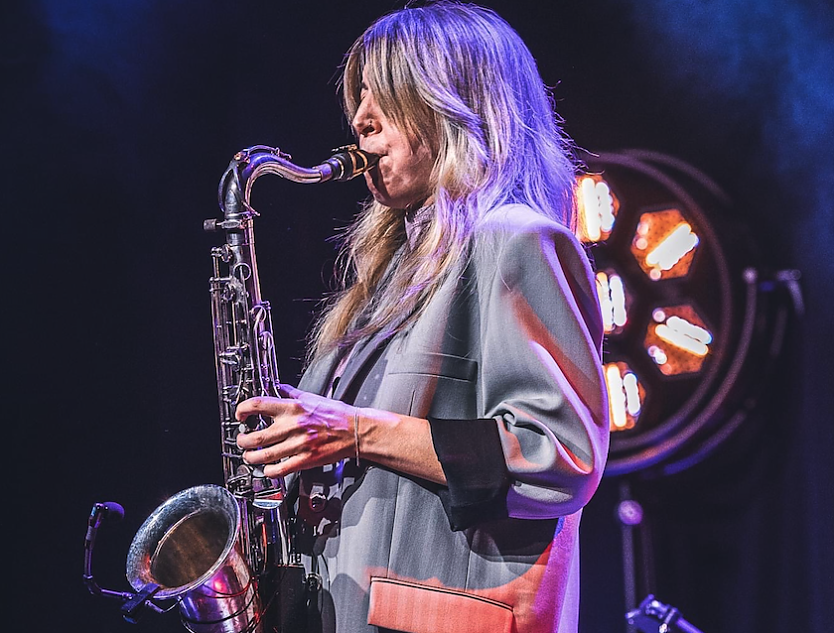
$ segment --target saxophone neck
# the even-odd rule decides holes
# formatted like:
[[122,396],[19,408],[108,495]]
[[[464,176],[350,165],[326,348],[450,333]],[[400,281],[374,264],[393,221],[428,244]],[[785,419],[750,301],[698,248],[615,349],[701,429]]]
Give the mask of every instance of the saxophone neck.
[[252,185],[261,175],[268,174],[277,175],[285,179],[302,184],[315,184],[332,180],[341,182],[353,179],[374,167],[380,157],[360,149],[355,145],[349,145],[337,148],[332,156],[323,162],[311,168],[305,168],[291,162],[291,156],[277,148],[259,145],[242,150],[235,155],[221,181],[219,194],[220,202],[226,214],[240,212],[241,200],[250,212],[248,204]]

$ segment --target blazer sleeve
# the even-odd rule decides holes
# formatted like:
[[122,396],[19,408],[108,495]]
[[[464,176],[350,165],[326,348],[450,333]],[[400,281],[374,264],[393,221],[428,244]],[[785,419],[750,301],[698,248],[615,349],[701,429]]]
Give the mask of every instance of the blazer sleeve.
[[[599,484],[608,452],[608,402],[601,367],[602,323],[590,265],[579,243],[567,230],[542,218],[519,227],[498,226],[479,238],[473,251],[480,316],[480,353],[479,376],[482,419],[468,425],[431,423],[435,447],[448,479],[448,493],[442,496],[453,527],[459,530],[478,521],[504,516],[526,519],[549,519],[573,514],[588,502]],[[471,437],[467,443],[459,435],[467,427]]]

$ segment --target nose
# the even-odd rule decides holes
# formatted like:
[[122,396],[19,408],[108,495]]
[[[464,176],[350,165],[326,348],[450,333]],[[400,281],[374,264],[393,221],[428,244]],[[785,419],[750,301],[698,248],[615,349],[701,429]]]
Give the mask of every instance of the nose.
[[360,104],[352,120],[352,125],[357,136],[361,137],[370,135],[375,131],[378,124],[368,103],[370,99],[363,99]]

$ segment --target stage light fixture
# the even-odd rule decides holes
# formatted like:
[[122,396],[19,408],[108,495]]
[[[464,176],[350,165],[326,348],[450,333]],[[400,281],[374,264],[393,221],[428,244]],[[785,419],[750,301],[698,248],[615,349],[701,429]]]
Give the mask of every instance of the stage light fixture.
[[689,272],[696,249],[700,241],[698,235],[679,209],[672,208],[642,214],[640,218],[632,244],[631,252],[640,265],[641,269],[654,281],[684,276]]
[[[752,387],[779,350],[790,302],[785,295],[798,295],[797,271],[778,271],[769,277],[761,269],[757,251],[746,228],[734,221],[731,201],[711,179],[683,161],[655,152],[633,150],[586,157],[586,173],[577,179],[578,222],[577,235],[587,246],[596,267],[596,283],[605,325],[604,373],[609,393],[612,439],[607,475],[621,475],[639,470],[668,475],[700,461],[737,427],[755,403]],[[788,286],[788,292],[774,292]]]
[[648,326],[644,344],[648,354],[653,359],[661,373],[668,376],[700,372],[710,351],[710,345],[713,339],[712,334],[692,306],[685,303],[685,305],[656,308],[652,313],[653,322]]

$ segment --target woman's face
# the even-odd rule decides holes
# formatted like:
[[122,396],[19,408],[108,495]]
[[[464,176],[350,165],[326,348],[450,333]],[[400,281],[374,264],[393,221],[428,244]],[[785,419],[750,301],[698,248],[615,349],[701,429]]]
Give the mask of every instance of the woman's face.
[[397,209],[409,209],[425,201],[431,190],[430,177],[434,161],[433,153],[425,143],[408,135],[383,114],[370,90],[365,73],[363,73],[360,102],[352,123],[358,137],[360,149],[380,156],[378,165],[364,174],[367,185],[374,199],[385,206]]

